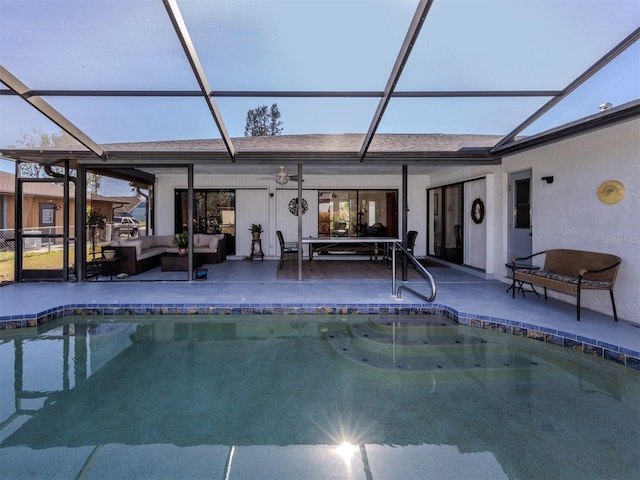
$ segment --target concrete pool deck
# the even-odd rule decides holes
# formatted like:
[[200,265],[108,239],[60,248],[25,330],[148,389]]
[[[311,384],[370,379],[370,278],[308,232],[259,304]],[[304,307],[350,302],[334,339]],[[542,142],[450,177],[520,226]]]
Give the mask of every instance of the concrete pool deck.
[[[64,283],[53,282],[12,284],[0,288],[0,329],[15,328],[17,322],[39,319],[48,315],[61,316],[82,309],[106,313],[130,313],[137,307],[144,313],[167,311],[159,307],[176,306],[172,312],[183,313],[185,308],[216,307],[236,313],[262,312],[271,307],[272,312],[307,313],[323,310],[333,313],[383,313],[430,306],[405,291],[402,301],[391,295],[391,280],[277,280],[278,260],[268,260],[251,262],[231,259],[223,263],[208,266],[209,273],[207,281],[174,281],[185,278],[186,272],[163,272],[164,281],[149,281],[159,276],[157,272],[147,272],[127,281]],[[576,308],[574,304],[554,299],[537,298],[534,294],[527,294],[525,299],[519,292],[514,300],[506,290],[508,284],[495,280],[488,280],[456,268],[430,268],[438,289],[433,305],[446,310],[462,323],[488,328],[524,330],[524,335],[576,349],[588,349],[592,353],[640,369],[640,326],[624,319],[615,323],[611,314],[604,314],[583,308],[580,322],[576,322]],[[428,294],[429,286],[423,279],[407,281],[412,288]],[[607,294],[605,312],[611,308]],[[587,292],[588,296],[603,292]]]

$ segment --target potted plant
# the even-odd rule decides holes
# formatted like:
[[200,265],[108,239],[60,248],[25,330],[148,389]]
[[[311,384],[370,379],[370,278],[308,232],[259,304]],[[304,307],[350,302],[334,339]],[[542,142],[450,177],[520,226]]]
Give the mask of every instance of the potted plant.
[[92,245],[92,252],[93,258],[95,258],[96,252],[96,237],[98,236],[98,232],[103,230],[106,228],[107,220],[106,215],[95,209],[88,207],[86,214],[86,224],[88,228],[89,226]]
[[184,232],[175,235],[175,243],[176,243],[178,247],[178,251],[179,255],[186,255],[189,242],[188,233]]
[[261,234],[263,230],[261,224],[252,224],[249,230],[252,232],[253,237],[254,241],[260,239],[260,234]]

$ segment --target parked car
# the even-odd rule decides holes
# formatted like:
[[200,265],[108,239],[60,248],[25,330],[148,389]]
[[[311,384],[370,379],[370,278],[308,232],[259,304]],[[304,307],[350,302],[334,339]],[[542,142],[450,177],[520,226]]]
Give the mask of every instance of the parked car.
[[138,235],[140,228],[139,221],[132,217],[113,217],[113,232],[116,237],[120,237],[121,235],[125,235],[134,237]]

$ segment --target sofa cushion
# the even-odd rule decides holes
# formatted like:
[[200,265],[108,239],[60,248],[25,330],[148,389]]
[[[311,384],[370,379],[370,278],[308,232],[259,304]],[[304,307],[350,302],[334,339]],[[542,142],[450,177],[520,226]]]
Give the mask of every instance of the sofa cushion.
[[153,247],[143,250],[142,254],[138,255],[137,256],[137,260],[141,260],[152,257],[157,255],[161,255],[165,253],[166,247]]
[[216,253],[216,251],[211,249],[207,246],[208,247],[194,247],[194,253],[201,254],[207,254]]
[[155,242],[156,246],[161,247],[173,247],[176,245],[175,242],[175,235],[169,234],[171,235],[160,235],[154,236],[155,238]]
[[211,239],[212,235],[206,234],[195,234],[194,237],[194,246],[197,247],[207,247]]
[[218,246],[220,239],[219,237],[218,239],[218,235],[213,235],[208,245],[208,248],[212,250],[213,252],[217,252]]
[[155,236],[142,236],[138,238],[141,242],[142,248],[142,250],[145,250],[156,246]]

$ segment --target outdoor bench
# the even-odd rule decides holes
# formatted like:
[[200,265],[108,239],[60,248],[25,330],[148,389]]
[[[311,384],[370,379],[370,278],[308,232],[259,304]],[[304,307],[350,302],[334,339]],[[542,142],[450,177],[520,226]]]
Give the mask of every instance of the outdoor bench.
[[[586,289],[593,290],[609,290],[613,309],[614,320],[618,321],[613,292],[616,277],[621,261],[619,257],[609,254],[567,249],[550,249],[525,257],[514,257],[512,261],[514,272],[512,282],[512,298],[515,298],[516,282],[522,282],[544,287],[545,299],[547,299],[547,288],[571,295],[577,296],[577,320],[580,321],[580,307],[581,291]],[[545,255],[544,266],[538,270],[516,268],[516,263],[520,263],[524,260],[529,260],[540,255]]]

